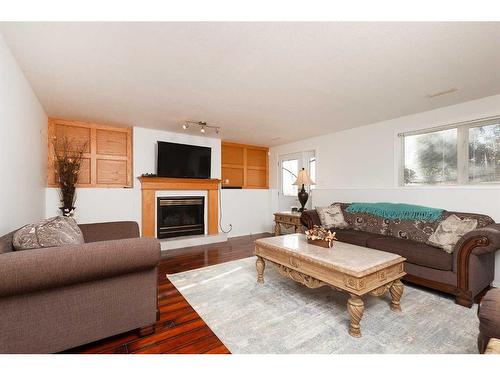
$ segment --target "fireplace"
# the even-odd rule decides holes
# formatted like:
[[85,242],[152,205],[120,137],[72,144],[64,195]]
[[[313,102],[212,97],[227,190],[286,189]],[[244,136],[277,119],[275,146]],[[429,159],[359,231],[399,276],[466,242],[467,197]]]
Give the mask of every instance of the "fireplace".
[[205,234],[204,215],[205,198],[202,196],[176,197],[157,197],[157,238],[168,238],[182,236],[201,234]]

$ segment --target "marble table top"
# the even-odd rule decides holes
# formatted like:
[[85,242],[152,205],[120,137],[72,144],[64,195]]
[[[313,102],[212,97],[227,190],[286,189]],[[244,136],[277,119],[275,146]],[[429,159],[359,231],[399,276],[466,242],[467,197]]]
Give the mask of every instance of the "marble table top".
[[346,243],[338,241],[334,241],[332,248],[324,248],[316,245],[308,244],[305,234],[290,234],[287,235],[259,239],[254,242],[258,245],[272,250],[279,251],[337,270],[354,276],[361,277],[365,275],[404,261],[406,259],[399,255],[391,253]]

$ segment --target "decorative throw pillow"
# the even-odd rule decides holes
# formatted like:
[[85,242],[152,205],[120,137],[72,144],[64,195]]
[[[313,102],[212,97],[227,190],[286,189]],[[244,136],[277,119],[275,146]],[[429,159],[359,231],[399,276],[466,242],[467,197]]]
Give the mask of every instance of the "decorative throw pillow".
[[73,218],[61,216],[50,218],[34,224],[30,224],[23,227],[16,232],[13,237],[13,246],[15,250],[24,250],[50,247],[54,247],[71,244],[84,244],[83,234]]
[[478,223],[476,219],[467,218],[461,219],[456,215],[452,214],[440,223],[433,234],[428,238],[428,243],[434,246],[440,247],[449,253],[452,253],[456,244],[461,237],[467,233],[473,230],[477,227]]
[[316,207],[316,210],[320,219],[321,223],[323,227],[328,229],[333,227],[343,229],[341,228],[345,228],[349,225],[345,220],[341,208],[340,204],[335,204],[328,207]]

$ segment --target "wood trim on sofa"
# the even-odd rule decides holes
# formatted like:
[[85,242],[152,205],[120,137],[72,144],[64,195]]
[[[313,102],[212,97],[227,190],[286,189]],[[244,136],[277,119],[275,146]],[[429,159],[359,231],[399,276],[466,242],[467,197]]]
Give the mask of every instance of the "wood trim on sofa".
[[413,275],[408,274],[402,279],[405,281],[416,284],[433,289],[441,291],[445,293],[450,294],[457,296],[459,294],[459,290],[456,286],[436,281],[427,279]]
[[474,297],[469,289],[469,266],[470,256],[474,248],[488,246],[490,242],[488,238],[484,236],[470,238],[461,248],[458,255],[457,276],[458,294],[456,299],[456,303],[467,307],[471,307],[474,301]]

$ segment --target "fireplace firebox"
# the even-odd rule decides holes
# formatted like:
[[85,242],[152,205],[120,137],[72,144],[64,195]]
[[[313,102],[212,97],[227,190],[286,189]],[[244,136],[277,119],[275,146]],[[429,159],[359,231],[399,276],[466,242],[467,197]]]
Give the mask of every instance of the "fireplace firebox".
[[201,196],[176,197],[157,197],[157,239],[200,234],[205,234],[204,215],[205,198]]

